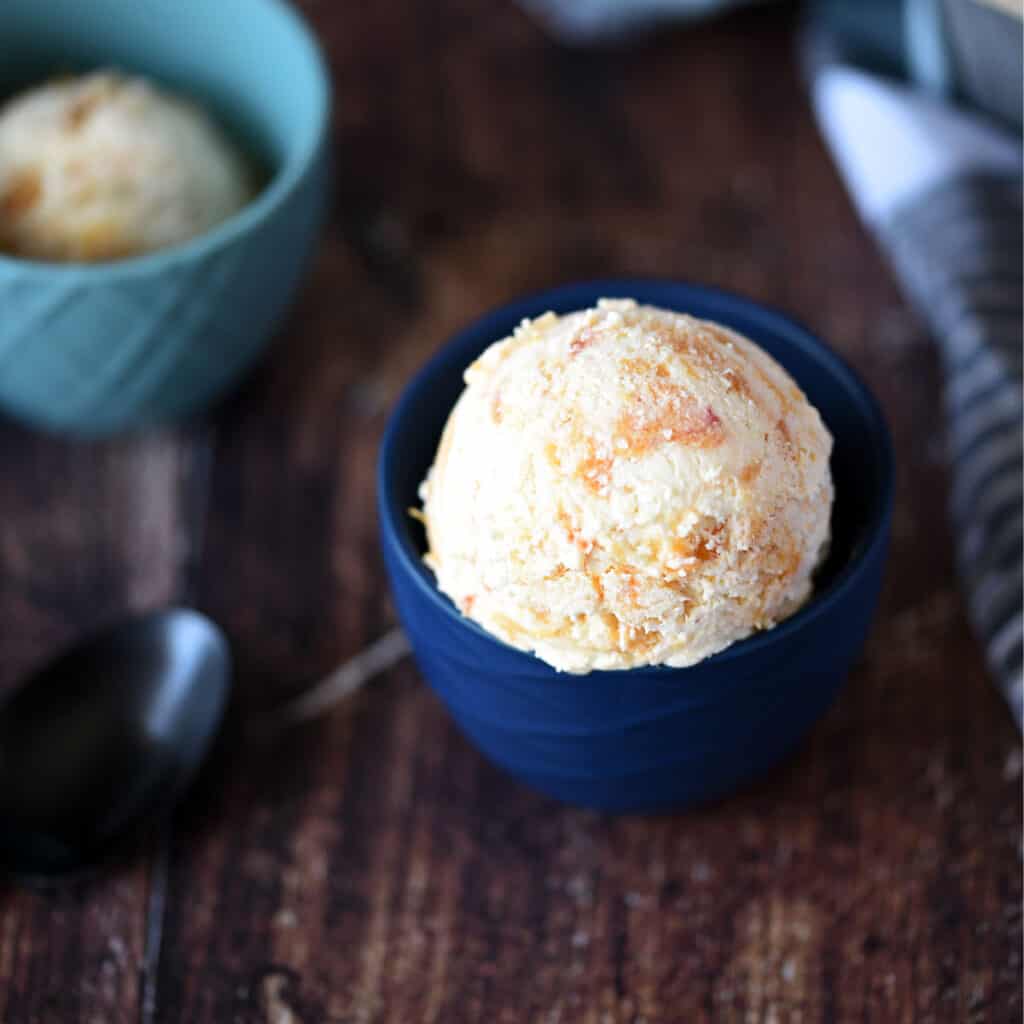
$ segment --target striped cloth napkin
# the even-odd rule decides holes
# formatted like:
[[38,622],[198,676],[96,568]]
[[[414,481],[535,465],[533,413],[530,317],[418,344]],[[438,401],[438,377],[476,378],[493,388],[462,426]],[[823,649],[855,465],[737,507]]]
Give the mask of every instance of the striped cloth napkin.
[[828,58],[811,61],[812,96],[822,130],[860,213],[886,251],[905,290],[927,318],[940,345],[946,373],[946,401],[953,480],[951,511],[958,548],[958,560],[974,625],[985,644],[989,665],[1020,725],[1024,708],[1022,673],[1022,564],[1024,487],[1022,483],[1022,204],[1022,162],[1020,138],[982,117],[956,109],[908,87]]
[[[958,546],[958,562],[975,628],[984,644],[990,668],[1020,726],[1024,720],[1022,669],[1022,502],[1022,161],[1019,129],[1021,24],[1015,0],[821,0],[811,8],[807,63],[814,106],[822,130],[858,210],[887,255],[905,291],[926,317],[943,352],[953,483],[951,509]],[[728,0],[523,0],[563,40],[576,44],[608,40],[670,18],[686,18],[734,5]],[[955,91],[976,106],[971,111],[936,98]]]

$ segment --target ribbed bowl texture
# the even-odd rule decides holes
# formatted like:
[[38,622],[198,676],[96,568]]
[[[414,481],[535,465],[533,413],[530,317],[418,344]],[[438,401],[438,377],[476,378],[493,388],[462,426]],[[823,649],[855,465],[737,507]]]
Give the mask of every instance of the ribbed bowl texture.
[[252,203],[210,232],[178,246],[134,259],[95,265],[47,264],[0,256],[0,409],[39,428],[86,436],[102,435],[181,417],[220,396],[256,358],[279,325],[307,262],[321,223],[327,195],[327,137],[330,109],[328,76],[314,38],[284,0],[4,0],[0,5],[0,100],[60,73],[112,67],[143,76],[194,99],[211,112],[266,172],[266,184]]

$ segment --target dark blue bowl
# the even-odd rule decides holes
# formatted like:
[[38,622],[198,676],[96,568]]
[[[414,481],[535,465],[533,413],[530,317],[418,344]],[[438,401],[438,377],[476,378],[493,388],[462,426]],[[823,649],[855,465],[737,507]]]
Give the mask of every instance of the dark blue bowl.
[[[760,774],[793,748],[829,705],[863,645],[878,597],[890,530],[893,488],[893,461],[889,434],[879,407],[861,380],[838,356],[806,330],[779,313],[726,293],[658,279],[585,282],[526,297],[483,318],[456,336],[411,382],[390,420],[378,463],[378,503],[383,549],[397,607],[424,675],[467,735],[498,764],[536,789],[567,802],[612,811],[638,811],[674,807],[715,799]],[[789,371],[821,413],[836,442],[831,463],[836,490],[831,554],[818,575],[814,597],[799,613],[773,629],[754,636],[693,667],[594,672],[584,676],[559,673],[534,656],[509,647],[458,613],[422,562],[425,535],[407,511],[418,504],[417,489],[432,460],[445,420],[463,387],[462,372],[489,344],[507,335],[525,317],[586,308],[602,297],[625,297],[724,323],[756,341]]]

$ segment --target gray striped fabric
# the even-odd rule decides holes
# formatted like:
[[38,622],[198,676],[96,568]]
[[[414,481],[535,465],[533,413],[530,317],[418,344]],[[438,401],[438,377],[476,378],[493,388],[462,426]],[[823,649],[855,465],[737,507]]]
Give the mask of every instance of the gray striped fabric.
[[1022,680],[1022,552],[1024,548],[1024,474],[1022,355],[1022,243],[1022,179],[976,174],[940,184],[896,211],[882,233],[899,276],[930,322],[942,349],[946,369],[950,451],[953,473],[952,517],[958,544],[958,562],[967,591],[971,616],[986,648],[989,663],[1019,723],[1024,715],[1024,684]]

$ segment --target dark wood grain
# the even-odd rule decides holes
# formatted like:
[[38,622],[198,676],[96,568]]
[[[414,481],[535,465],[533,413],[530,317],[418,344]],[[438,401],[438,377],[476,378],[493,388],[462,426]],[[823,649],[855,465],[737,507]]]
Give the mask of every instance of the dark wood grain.
[[[292,315],[262,367],[201,426],[136,440],[79,448],[0,428],[0,595],[7,681],[70,635],[120,608],[188,595],[227,626],[238,655],[238,692],[221,748],[163,845],[59,894],[0,890],[0,1019],[10,1023],[147,1020],[204,1024],[408,1024],[420,1021],[621,1024],[715,1021],[1012,1021],[1021,1017],[1020,741],[969,633],[952,565],[936,352],[856,218],[817,134],[794,57],[795,16],[786,8],[745,13],[617,51],[576,53],[557,48],[512,4],[304,1],[331,59],[336,86],[336,203],[323,246]],[[365,646],[393,623],[375,540],[373,458],[388,409],[412,370],[460,324],[515,293],[571,279],[620,273],[656,273],[717,284],[786,308],[830,339],[872,382],[890,417],[901,467],[891,570],[871,643],[841,698],[797,755],[761,783],[714,807],[685,815],[620,820],[564,808],[525,790],[488,765],[461,737],[408,663],[342,710],[263,747],[245,739],[242,724]]]
[[[6,424],[0,432],[0,617],[3,640],[0,691],[8,688],[45,658],[77,636],[128,611],[157,607],[181,595],[190,561],[193,527],[193,469],[202,441],[186,436],[161,435],[86,447],[37,438]],[[136,1022],[139,1018],[150,874],[147,844],[139,856],[107,873],[52,890],[19,889],[0,882],[0,1021],[83,1021]]]

